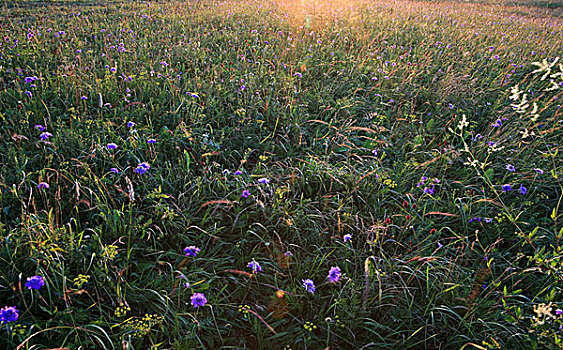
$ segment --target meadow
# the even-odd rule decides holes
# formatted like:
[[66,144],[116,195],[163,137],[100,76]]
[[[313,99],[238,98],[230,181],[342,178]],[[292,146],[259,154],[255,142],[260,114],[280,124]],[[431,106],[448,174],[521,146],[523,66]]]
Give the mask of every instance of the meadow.
[[464,2],[391,0],[311,1],[198,0],[177,1],[4,1],[0,5],[0,348],[5,349],[523,349],[563,349],[563,149],[563,7],[556,1],[484,1]]

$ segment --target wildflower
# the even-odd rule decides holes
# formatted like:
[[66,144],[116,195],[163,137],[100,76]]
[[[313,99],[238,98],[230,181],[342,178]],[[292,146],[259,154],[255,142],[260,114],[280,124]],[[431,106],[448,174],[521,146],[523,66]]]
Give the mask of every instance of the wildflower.
[[491,218],[485,218],[485,222],[488,223],[490,223],[494,220]]
[[19,315],[19,312],[15,306],[11,307],[7,306],[1,309],[0,310],[0,323],[3,324],[10,322],[14,322],[18,319]]
[[258,262],[257,262],[254,260],[252,260],[252,261],[248,263],[248,267],[251,268],[253,273],[256,274],[260,271],[262,271],[262,269]]
[[133,122],[131,121],[127,123],[127,127],[130,128],[134,127],[136,124]]
[[352,236],[352,234],[345,234],[343,237],[344,242],[347,242],[351,240]]
[[260,183],[266,184],[270,183],[270,180],[267,178],[261,178],[257,180]]
[[502,188],[503,192],[507,192],[511,190],[511,185],[509,184],[504,184],[506,185],[502,185]]
[[539,174],[543,174],[545,172],[543,170],[539,168],[535,168],[534,170]]
[[44,182],[40,182],[37,187],[39,189],[47,189],[51,186],[48,183]]
[[513,165],[509,164],[507,164],[506,167],[507,170],[511,172],[514,172],[515,171],[515,167]]
[[387,225],[391,224],[391,219],[389,218],[388,217],[385,221],[385,222]]
[[83,96],[81,96],[81,100],[87,100],[88,98],[89,97]]
[[156,139],[148,139],[147,142],[148,144],[152,144],[156,143]]
[[234,175],[239,176],[237,175],[242,175],[242,171],[240,170],[238,170],[234,172]]
[[528,191],[527,188],[522,185],[520,185],[519,192],[523,195],[525,195],[527,192]]
[[114,173],[119,173],[119,170],[116,168],[110,168],[110,171]]
[[45,127],[39,124],[35,125],[34,128],[35,128],[42,132],[45,130]]
[[207,302],[207,300],[204,294],[202,293],[195,293],[191,298],[191,303],[194,307],[195,308],[202,306],[204,306]]
[[290,251],[286,251],[284,254],[284,256],[289,257],[293,256],[293,253]]
[[115,149],[117,148],[117,144],[113,143],[108,143],[107,146],[108,149],[111,150]]
[[48,138],[54,136],[51,133],[47,132],[43,132],[40,136],[41,140],[47,140]]
[[423,193],[430,194],[428,195],[433,195],[434,193],[434,188],[433,186],[431,187],[425,187],[423,191]]
[[197,253],[200,252],[201,249],[195,246],[189,246],[185,248],[183,250],[186,256],[191,256],[196,257]]
[[150,165],[147,163],[145,162],[141,162],[134,171],[137,173],[139,173],[141,175],[145,174],[150,168]]
[[25,91],[25,94],[29,96],[30,97],[32,97],[32,93],[29,91]]
[[342,274],[341,271],[342,270],[338,267],[331,267],[330,271],[329,269],[328,277],[327,277],[331,282],[332,283],[337,283]]
[[29,290],[36,289],[34,290],[39,290],[44,284],[45,286],[45,282],[42,276],[36,275],[38,276],[35,276],[27,278],[27,281],[25,285]]
[[315,287],[314,282],[310,279],[303,279],[302,282],[303,282],[303,286],[309,293],[314,294],[316,288]]

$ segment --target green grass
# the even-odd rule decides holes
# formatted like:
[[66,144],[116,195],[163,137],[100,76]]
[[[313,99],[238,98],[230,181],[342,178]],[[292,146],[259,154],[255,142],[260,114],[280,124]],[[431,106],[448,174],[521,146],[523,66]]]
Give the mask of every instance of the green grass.
[[[34,349],[60,347],[150,349],[224,348],[307,349],[561,348],[562,303],[562,131],[563,67],[556,64],[538,73],[533,62],[551,63],[562,54],[563,20],[545,8],[529,5],[359,0],[352,2],[175,1],[155,3],[142,2],[32,1],[4,1],[0,26],[0,307],[16,306],[20,317],[1,326],[0,346],[7,348]],[[27,277],[42,276],[46,284],[37,291],[26,288]],[[336,265],[343,273],[338,282],[332,284],[326,275]],[[190,297],[203,292],[207,304],[194,309]],[[302,285],[304,278],[313,280],[317,289],[311,294]],[[183,254],[187,246],[201,248],[196,257]],[[248,263],[258,261],[262,270],[253,275]]]

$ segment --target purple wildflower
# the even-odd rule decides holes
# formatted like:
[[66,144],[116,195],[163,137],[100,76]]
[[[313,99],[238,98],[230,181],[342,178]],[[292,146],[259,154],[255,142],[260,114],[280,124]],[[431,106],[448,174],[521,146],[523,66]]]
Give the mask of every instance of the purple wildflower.
[[194,307],[195,308],[202,306],[204,306],[207,302],[207,300],[204,294],[202,293],[195,293],[191,298],[191,303]]
[[523,195],[525,195],[527,192],[528,191],[527,188],[522,185],[520,185],[519,192]]
[[34,290],[39,290],[41,287],[45,285],[45,282],[42,276],[36,275],[38,276],[35,276],[27,278],[27,282],[25,285],[29,290],[36,289]]
[[423,193],[430,194],[428,195],[433,195],[434,193],[434,186],[430,187],[425,187],[423,191]]
[[48,183],[44,182],[40,182],[37,187],[39,189],[47,189],[51,186]]
[[145,174],[150,168],[150,165],[147,163],[145,162],[141,162],[134,171],[137,173],[139,173],[141,175]]
[[515,167],[513,165],[509,164],[507,164],[506,167],[507,170],[511,172],[514,172],[515,171]]
[[234,175],[239,176],[237,175],[242,175],[242,171],[240,170],[238,170],[234,172]]
[[113,143],[108,143],[107,146],[108,149],[111,150],[115,149],[117,148],[117,144]]
[[25,94],[29,96],[30,97],[32,97],[32,93],[29,91],[25,91]]
[[543,170],[539,168],[535,168],[534,170],[539,174],[543,174],[545,172]]
[[130,128],[134,127],[136,124],[133,122],[131,121],[127,123],[127,127]]
[[0,310],[0,323],[3,324],[10,322],[14,322],[18,319],[19,315],[19,312],[15,306],[11,307],[7,306],[1,309]]
[[343,237],[344,242],[347,242],[351,240],[352,236],[352,234],[345,234]]
[[153,144],[157,142],[156,139],[148,139],[147,142],[149,144]]
[[342,275],[341,270],[339,267],[331,267],[330,271],[329,269],[328,277],[327,277],[331,282],[332,283],[337,283]]
[[258,262],[257,262],[254,260],[252,260],[252,261],[248,263],[248,267],[251,268],[253,273],[256,274],[260,271],[262,271],[262,269]]
[[41,140],[47,140],[48,138],[54,136],[51,133],[47,132],[43,132],[40,136]]
[[261,178],[257,180],[260,183],[266,184],[270,183],[270,180],[267,178]]
[[35,125],[34,128],[35,128],[42,132],[45,130],[45,127],[39,124]]
[[242,195],[240,195],[244,198],[246,198],[250,196],[251,194],[249,190],[246,189],[242,191]]
[[114,173],[119,173],[119,170],[116,168],[110,168],[110,171]]
[[507,192],[511,190],[511,185],[509,184],[504,184],[506,185],[502,185],[502,188],[503,192]]
[[309,293],[314,294],[316,288],[313,281],[310,279],[303,279],[302,282],[303,282],[302,284],[303,286]]
[[198,253],[202,250],[201,249],[195,246],[189,246],[185,248],[183,250],[186,256],[191,256],[196,257],[197,253]]

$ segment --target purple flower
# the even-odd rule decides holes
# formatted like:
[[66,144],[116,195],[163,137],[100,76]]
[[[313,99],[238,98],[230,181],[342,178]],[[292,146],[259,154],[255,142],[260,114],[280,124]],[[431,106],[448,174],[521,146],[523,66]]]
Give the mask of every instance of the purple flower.
[[526,188],[522,185],[521,184],[519,190],[522,195],[525,195],[527,192],[528,191],[527,188]]
[[54,136],[51,133],[47,132],[43,132],[40,136],[41,140],[47,140],[48,138]]
[[260,183],[266,184],[270,183],[270,180],[267,178],[261,178],[257,180]]
[[44,284],[45,286],[45,282],[42,276],[36,275],[38,276],[35,276],[27,278],[27,282],[25,285],[29,290],[36,289],[34,290],[39,290]]
[[249,190],[246,189],[242,191],[242,195],[240,195],[244,198],[246,198],[250,196],[251,194]]
[[137,173],[139,173],[141,175],[145,174],[150,168],[150,165],[147,163],[145,162],[141,162],[134,171]]
[[127,127],[130,128],[134,127],[136,124],[133,122],[131,121],[127,123]]
[[507,170],[511,172],[514,172],[515,171],[515,167],[513,165],[509,164],[507,164],[506,167]]
[[303,286],[309,293],[314,294],[316,288],[315,287],[314,282],[310,279],[303,279],[302,282],[303,282],[302,284]]
[[117,148],[117,144],[113,143],[108,143],[107,146],[108,149],[111,150],[115,149]]
[[487,223],[491,223],[493,221],[492,218],[485,218],[485,222]]
[[157,142],[156,139],[148,139],[147,142],[149,144],[153,144]]
[[119,170],[116,168],[110,168],[110,171],[114,173],[119,173]]
[[331,282],[332,283],[337,283],[342,275],[341,270],[339,267],[331,267],[328,274],[328,278]]
[[11,307],[7,306],[1,309],[0,310],[0,323],[3,324],[10,322],[14,322],[18,319],[19,315],[19,312],[15,306]]
[[196,257],[197,253],[200,252],[201,249],[195,246],[189,246],[185,248],[183,250],[186,256],[191,256]]
[[543,174],[545,172],[543,170],[539,168],[535,168],[534,170],[539,174]]
[[506,185],[502,185],[502,188],[503,192],[507,192],[511,190],[511,185],[509,184],[504,184]]
[[195,293],[191,298],[191,303],[194,307],[195,308],[202,306],[204,306],[207,302],[207,300],[204,294],[202,293]]
[[45,130],[45,127],[41,125],[38,124],[34,126],[35,128],[42,132]]
[[248,267],[251,268],[253,273],[256,274],[260,271],[262,271],[262,269],[258,262],[257,262],[254,260],[252,260],[252,261],[248,263]]
[[351,240],[352,236],[352,234],[345,234],[343,237],[344,242],[347,242]]
[[293,253],[290,251],[286,251],[284,254],[284,256],[289,257],[293,256]]
[[37,187],[39,189],[47,189],[51,186],[48,183],[44,182],[40,182]]
[[82,96],[81,99],[82,100],[86,100],[89,99],[85,96]]
[[25,94],[29,96],[30,97],[32,97],[32,93],[29,91],[25,91]]
[[425,187],[423,191],[423,192],[427,194],[432,195],[434,194],[434,188],[433,186],[431,187]]
[[238,170],[234,172],[234,175],[238,175],[236,176],[241,175],[242,175],[242,171],[240,170]]

